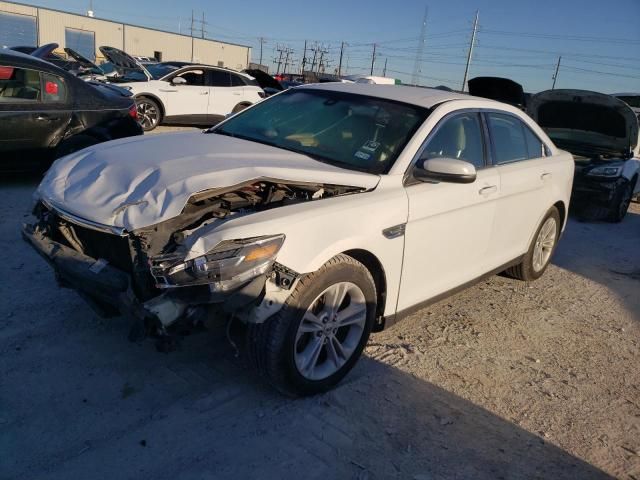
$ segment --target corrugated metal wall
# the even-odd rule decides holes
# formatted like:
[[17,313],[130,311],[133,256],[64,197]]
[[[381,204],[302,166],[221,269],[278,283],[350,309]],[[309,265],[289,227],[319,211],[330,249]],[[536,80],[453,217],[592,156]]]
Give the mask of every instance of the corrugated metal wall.
[[175,34],[161,32],[127,25],[125,28],[125,51],[130,54],[136,56],[146,56],[153,57],[154,51],[158,51],[162,52],[162,60],[168,60],[191,61],[191,38],[186,36]]
[[250,56],[250,47],[197,38],[140,27],[63,12],[0,1],[0,12],[16,13],[38,17],[38,35],[39,45],[55,42],[59,44],[61,51],[65,46],[65,27],[94,32],[95,36],[96,57],[99,63],[103,58],[98,50],[99,46],[106,45],[122,49],[132,55],[153,57],[155,51],[162,52],[162,60],[191,61],[216,65],[222,62],[223,66],[240,70],[247,67]]

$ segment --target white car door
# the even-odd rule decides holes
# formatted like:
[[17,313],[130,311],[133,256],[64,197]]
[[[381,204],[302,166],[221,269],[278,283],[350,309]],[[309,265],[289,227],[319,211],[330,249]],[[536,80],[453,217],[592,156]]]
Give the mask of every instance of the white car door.
[[[204,119],[208,113],[210,92],[205,79],[205,70],[200,68],[188,68],[190,69],[180,71],[174,75],[162,90],[166,93],[165,117],[191,117],[196,120],[200,115]],[[179,84],[171,83],[176,78],[182,78],[185,82]]]
[[473,183],[465,184],[439,182],[429,183],[413,181],[406,187],[409,203],[409,216],[405,232],[405,247],[398,310],[402,311],[433,298],[480,276],[493,268],[490,240],[496,208],[496,201],[500,192],[500,178],[496,169],[486,165],[486,146],[480,115],[477,111],[454,112],[443,119],[429,136],[421,150],[418,162],[428,159],[440,157],[461,159],[474,164],[477,170],[477,178]]
[[232,85],[232,73],[222,69],[209,69],[210,98],[209,109],[209,115],[214,116],[224,116],[232,112],[235,106],[244,101],[244,85]]
[[552,204],[554,182],[564,177],[562,171],[564,165],[547,155],[549,151],[538,137],[527,125],[514,115],[508,113],[486,112],[485,115],[492,145],[492,162],[500,174],[501,190],[496,216],[494,233],[491,242],[495,247],[501,263],[510,262],[528,250],[529,243],[543,216]]

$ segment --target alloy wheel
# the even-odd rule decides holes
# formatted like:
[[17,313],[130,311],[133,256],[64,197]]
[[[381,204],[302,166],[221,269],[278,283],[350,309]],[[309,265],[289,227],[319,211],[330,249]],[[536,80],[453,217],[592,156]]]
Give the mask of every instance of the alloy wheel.
[[332,375],[345,365],[357,348],[363,334],[367,319],[367,307],[363,291],[356,285],[350,282],[341,282],[332,285],[327,288],[314,300],[306,311],[298,327],[296,335],[294,355],[295,364],[298,371],[305,379],[317,381],[324,379]]
[[138,121],[144,130],[148,130],[152,129],[157,125],[159,118],[159,113],[157,107],[153,104],[144,100],[139,100],[137,104]]
[[538,234],[534,247],[533,256],[533,267],[534,271],[539,272],[545,267],[549,260],[555,246],[557,234],[557,223],[555,217],[549,217],[544,223]]

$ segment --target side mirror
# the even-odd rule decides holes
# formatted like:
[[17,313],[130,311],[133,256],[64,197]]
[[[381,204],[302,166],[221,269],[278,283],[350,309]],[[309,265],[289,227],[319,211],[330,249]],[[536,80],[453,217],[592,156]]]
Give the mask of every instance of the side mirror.
[[421,181],[432,181],[454,183],[473,183],[476,179],[476,169],[474,165],[465,161],[451,158],[442,157],[424,160],[421,166],[416,166],[413,173],[415,178]]
[[184,85],[188,82],[182,77],[176,76],[171,79],[171,84],[174,85]]

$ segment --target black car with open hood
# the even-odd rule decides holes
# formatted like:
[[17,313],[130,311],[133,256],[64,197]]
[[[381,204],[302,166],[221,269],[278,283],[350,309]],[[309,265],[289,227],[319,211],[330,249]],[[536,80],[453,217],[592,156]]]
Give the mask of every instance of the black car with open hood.
[[476,77],[468,81],[469,94],[475,96],[491,99],[512,105],[522,109],[525,107],[525,94],[522,85],[510,79],[499,77]]
[[626,103],[613,96],[591,91],[566,89],[544,91],[531,97],[528,107],[528,113],[545,131],[557,146],[572,153],[576,162],[572,200],[591,216],[605,217],[613,221],[621,221],[625,215],[632,197],[638,193],[639,186],[640,161],[638,154],[639,125],[637,116]]
[[141,134],[142,130],[137,121],[137,113],[134,101],[129,92],[119,87],[84,81],[70,73],[46,61],[7,49],[0,49],[0,168],[23,170],[46,164],[58,157],[96,143]]

